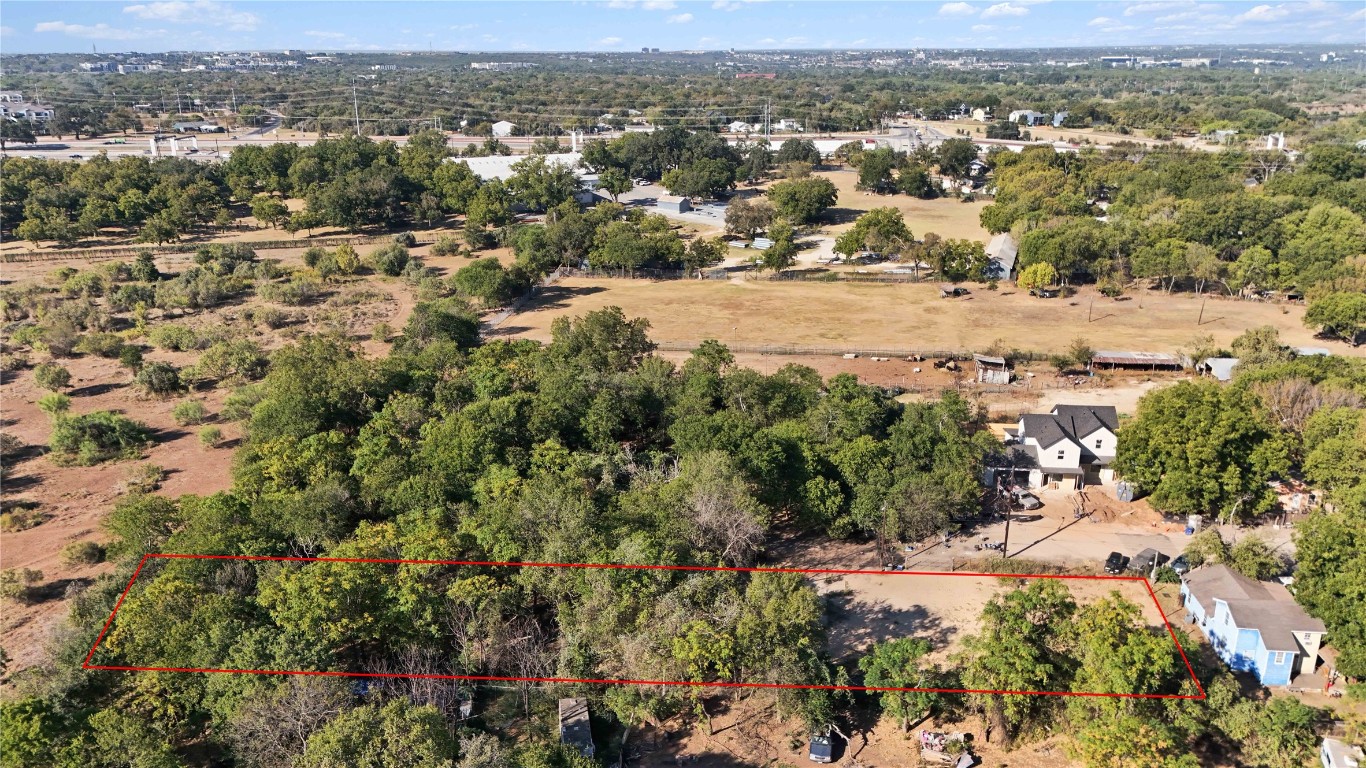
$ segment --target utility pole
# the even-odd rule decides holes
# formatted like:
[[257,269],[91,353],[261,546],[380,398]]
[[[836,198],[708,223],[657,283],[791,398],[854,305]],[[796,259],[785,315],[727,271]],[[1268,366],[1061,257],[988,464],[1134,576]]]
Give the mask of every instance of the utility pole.
[[177,89],[176,93],[177,113],[179,115],[184,114],[179,93]]
[[768,99],[766,98],[764,112],[764,123],[765,121],[764,133],[765,141],[768,142],[770,135],[770,104]]
[[235,115],[237,111],[235,97],[235,87],[231,88],[232,100],[232,110]]
[[358,107],[358,99],[355,80],[354,76],[352,81],[353,89],[353,104],[356,136],[359,138],[361,134]]

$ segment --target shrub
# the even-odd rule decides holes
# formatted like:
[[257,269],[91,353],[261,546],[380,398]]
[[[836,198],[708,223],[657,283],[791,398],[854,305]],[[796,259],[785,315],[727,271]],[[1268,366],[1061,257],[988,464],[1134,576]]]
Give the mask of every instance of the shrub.
[[135,345],[128,344],[124,346],[119,353],[119,362],[121,366],[129,369],[135,372],[140,369],[143,363],[143,353],[141,348]]
[[31,601],[35,596],[34,586],[43,579],[43,575],[41,571],[25,568],[13,568],[0,571],[0,597],[26,603]]
[[267,360],[260,347],[248,338],[217,342],[208,348],[194,367],[195,378],[216,381],[239,381],[260,379],[266,372]]
[[311,268],[315,267],[323,258],[329,256],[329,252],[325,249],[319,246],[314,246],[305,250],[302,255],[302,259],[305,265]]
[[155,361],[145,364],[139,369],[134,379],[134,385],[147,395],[158,396],[163,396],[175,393],[185,389],[178,370],[175,366],[165,362]]
[[34,382],[40,387],[54,392],[66,388],[70,383],[71,376],[67,369],[54,363],[42,363],[34,368]]
[[184,426],[201,424],[209,418],[208,410],[202,403],[196,400],[187,400],[179,403],[173,408],[172,417],[178,425]]
[[132,278],[144,282],[154,282],[160,278],[160,273],[156,266],[153,252],[147,249],[142,249],[136,254],[136,259],[130,270]]
[[297,275],[286,283],[265,283],[257,288],[257,293],[260,298],[266,301],[294,306],[302,305],[316,297],[322,288],[321,282],[316,278],[304,275]]
[[409,262],[410,256],[407,248],[397,242],[377,249],[368,255],[365,264],[375,271],[388,276],[395,277],[400,275]]
[[0,532],[13,533],[33,528],[47,520],[49,516],[35,507],[17,508],[0,514]]
[[355,248],[349,244],[343,244],[336,249],[333,255],[333,259],[336,265],[338,272],[344,275],[349,275],[353,274],[359,270],[361,266],[361,260],[359,255]]
[[76,273],[64,281],[61,288],[63,294],[72,298],[80,296],[97,297],[104,295],[106,279],[100,273],[93,271],[85,271]]
[[157,347],[165,350],[176,351],[189,351],[200,348],[201,342],[199,335],[192,329],[187,326],[178,324],[166,324],[154,328],[149,334],[149,340]]
[[137,457],[149,441],[150,431],[145,425],[109,411],[99,411],[86,414],[59,418],[55,423],[50,441],[53,460],[59,464],[74,464],[89,466],[113,459]]
[[71,398],[65,394],[54,392],[50,392],[40,397],[37,403],[39,409],[51,418],[55,418],[69,411],[71,402]]
[[162,481],[166,478],[166,473],[163,467],[153,464],[141,464],[128,470],[123,483],[123,490],[128,493],[137,494],[150,494],[160,488]]
[[221,429],[216,426],[208,426],[199,431],[199,439],[202,445],[206,447],[215,447],[222,441],[223,435]]
[[265,391],[261,385],[246,385],[233,390],[225,399],[220,412],[221,418],[231,421],[242,421],[250,417],[252,408],[264,399]]
[[435,257],[446,257],[459,255],[462,250],[462,244],[454,236],[444,235],[439,238],[431,248],[431,255]]
[[393,239],[394,243],[407,248],[411,248],[417,246],[417,239],[414,233],[410,232],[404,232],[395,235]]
[[387,322],[378,322],[373,326],[371,336],[372,340],[383,342],[387,342],[393,335],[393,329]]
[[117,358],[124,346],[123,337],[118,334],[110,332],[88,334],[80,338],[75,345],[75,351],[85,354],[92,354],[106,358]]
[[60,555],[62,561],[66,566],[93,565],[102,562],[105,557],[105,551],[103,546],[95,542],[89,541],[79,541],[68,544],[61,550]]
[[253,322],[273,330],[283,327],[289,320],[289,315],[281,309],[274,307],[259,307],[251,310],[249,317]]
[[117,311],[131,311],[139,304],[150,306],[155,303],[155,289],[150,285],[133,283],[121,285],[109,295],[109,306]]
[[28,360],[25,355],[17,354],[0,354],[0,372],[12,372],[20,370],[27,366]]

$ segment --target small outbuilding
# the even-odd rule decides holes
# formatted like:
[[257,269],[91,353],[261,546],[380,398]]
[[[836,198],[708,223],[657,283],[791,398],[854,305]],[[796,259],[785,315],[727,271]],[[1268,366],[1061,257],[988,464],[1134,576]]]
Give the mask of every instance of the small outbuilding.
[[988,258],[988,263],[984,271],[987,279],[1008,280],[1013,276],[1018,252],[1018,245],[1014,238],[1008,233],[1001,233],[992,238],[985,249],[985,253]]
[[1198,373],[1210,375],[1222,382],[1232,381],[1233,370],[1239,363],[1239,358],[1227,357],[1210,357],[1202,360],[1196,367]]
[[690,199],[682,196],[668,195],[663,195],[658,198],[656,205],[662,212],[679,214],[688,212],[692,210]]
[[512,136],[518,125],[509,121],[499,121],[492,124],[492,135],[499,138]]
[[974,354],[973,358],[976,369],[976,381],[980,383],[1001,384],[1009,384],[1012,376],[1008,363],[1004,357]]
[[595,756],[595,746],[592,738],[590,717],[587,698],[565,698],[559,700],[559,716],[560,738],[562,744],[574,748],[584,757],[591,758]]
[[1185,361],[1178,356],[1165,353],[1113,350],[1098,350],[1091,358],[1089,368],[1105,368],[1112,369],[1121,368],[1145,370],[1182,370],[1185,366]]

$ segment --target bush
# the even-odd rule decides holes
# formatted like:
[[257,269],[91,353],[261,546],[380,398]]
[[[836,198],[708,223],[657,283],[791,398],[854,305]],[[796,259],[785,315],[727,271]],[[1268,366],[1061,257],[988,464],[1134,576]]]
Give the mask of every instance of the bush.
[[143,353],[141,348],[135,345],[128,344],[124,346],[119,353],[119,362],[121,366],[129,369],[135,372],[140,369],[143,363]]
[[85,354],[92,354],[105,358],[117,358],[124,346],[123,337],[118,334],[110,332],[86,334],[78,340],[75,346],[75,351]]
[[289,320],[289,315],[281,309],[274,307],[259,307],[251,310],[249,316],[252,322],[273,330],[283,327]]
[[42,363],[34,368],[34,381],[41,388],[53,391],[58,391],[69,386],[71,377],[67,369],[54,363]]
[[314,268],[324,258],[330,255],[326,249],[318,246],[314,246],[307,249],[302,255],[302,260],[307,267]]
[[136,457],[149,442],[150,431],[145,425],[109,411],[99,411],[86,414],[60,418],[55,423],[50,441],[53,460],[59,464],[73,464],[88,466],[114,459]]
[[0,597],[26,603],[31,601],[34,597],[34,586],[43,579],[43,575],[41,571],[25,568],[13,568],[0,571]]
[[352,275],[360,269],[361,265],[361,260],[358,253],[352,245],[348,244],[343,244],[336,249],[333,255],[333,259],[340,274],[347,275]]
[[410,257],[408,249],[399,243],[395,243],[377,249],[368,255],[366,259],[367,266],[379,273],[392,277],[396,277],[402,274],[409,261]]
[[252,408],[264,399],[265,393],[262,385],[249,385],[239,387],[231,392],[225,399],[220,412],[221,418],[230,421],[243,421],[250,417]]
[[92,297],[104,296],[106,279],[99,272],[90,271],[76,273],[63,282],[61,289],[63,294],[71,298],[83,296]]
[[321,292],[322,284],[318,279],[304,275],[297,275],[286,283],[265,283],[257,288],[257,294],[262,300],[293,306],[299,306],[315,298]]
[[149,340],[157,347],[165,350],[176,351],[189,351],[200,348],[201,342],[199,335],[192,329],[187,326],[178,324],[166,324],[154,328],[149,334]]
[[407,248],[417,247],[417,239],[414,233],[410,232],[404,232],[395,235],[393,239],[394,243]]
[[222,440],[223,436],[222,431],[219,427],[213,426],[207,426],[199,432],[199,439],[202,445],[206,447],[216,447]]
[[21,354],[0,354],[0,372],[12,372],[20,370],[27,366],[28,362],[27,357]]
[[70,411],[71,398],[65,394],[54,392],[50,392],[40,397],[36,404],[40,410],[51,418],[55,418]]
[[200,402],[196,400],[187,400],[179,403],[173,408],[172,417],[178,425],[185,426],[203,424],[208,418],[209,414],[207,408]]
[[383,342],[387,342],[393,335],[393,329],[387,322],[378,322],[373,326],[371,336],[372,340]]
[[117,311],[131,311],[140,304],[147,306],[155,305],[155,290],[151,285],[137,284],[125,284],[110,293],[109,300],[109,306]]
[[134,379],[134,385],[147,395],[158,396],[164,396],[178,392],[184,389],[179,370],[174,366],[166,362],[154,361],[143,365],[138,371]]
[[123,482],[123,490],[128,493],[137,494],[146,494],[151,493],[159,489],[167,474],[163,467],[153,464],[142,464],[129,469]]
[[439,238],[431,248],[431,255],[435,257],[446,257],[459,255],[462,249],[461,243],[454,236],[444,235]]
[[33,528],[47,520],[49,516],[35,507],[28,508],[17,508],[0,514],[0,532],[13,533]]
[[260,347],[248,338],[228,341],[220,341],[208,348],[194,367],[195,378],[216,381],[242,381],[258,379],[265,375],[267,363],[266,357]]
[[62,561],[66,566],[93,565],[102,562],[105,557],[105,551],[103,546],[95,542],[89,541],[79,541],[68,544],[61,550],[60,555]]

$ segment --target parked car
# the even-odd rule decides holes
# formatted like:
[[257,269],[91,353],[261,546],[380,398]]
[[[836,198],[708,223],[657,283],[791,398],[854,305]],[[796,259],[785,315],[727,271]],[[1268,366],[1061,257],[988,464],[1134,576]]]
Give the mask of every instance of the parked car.
[[1153,548],[1146,548],[1133,557],[1130,563],[1129,568],[1134,571],[1146,574],[1151,572],[1154,568],[1166,564],[1171,559],[1166,555]]
[[79,159],[83,158],[81,154],[71,154],[69,157],[72,159]]
[[1130,559],[1118,552],[1113,552],[1106,558],[1104,569],[1107,574],[1118,574],[1123,573]]
[[824,734],[812,734],[809,747],[809,760],[818,763],[831,763],[833,759],[834,746],[832,737],[828,733]]
[[1024,510],[1035,510],[1040,508],[1044,505],[1039,498],[1027,490],[1020,488],[1012,489],[1011,496],[1013,501]]
[[1172,569],[1179,575],[1187,573],[1190,569],[1190,564],[1186,555],[1182,554],[1172,560],[1169,564]]

